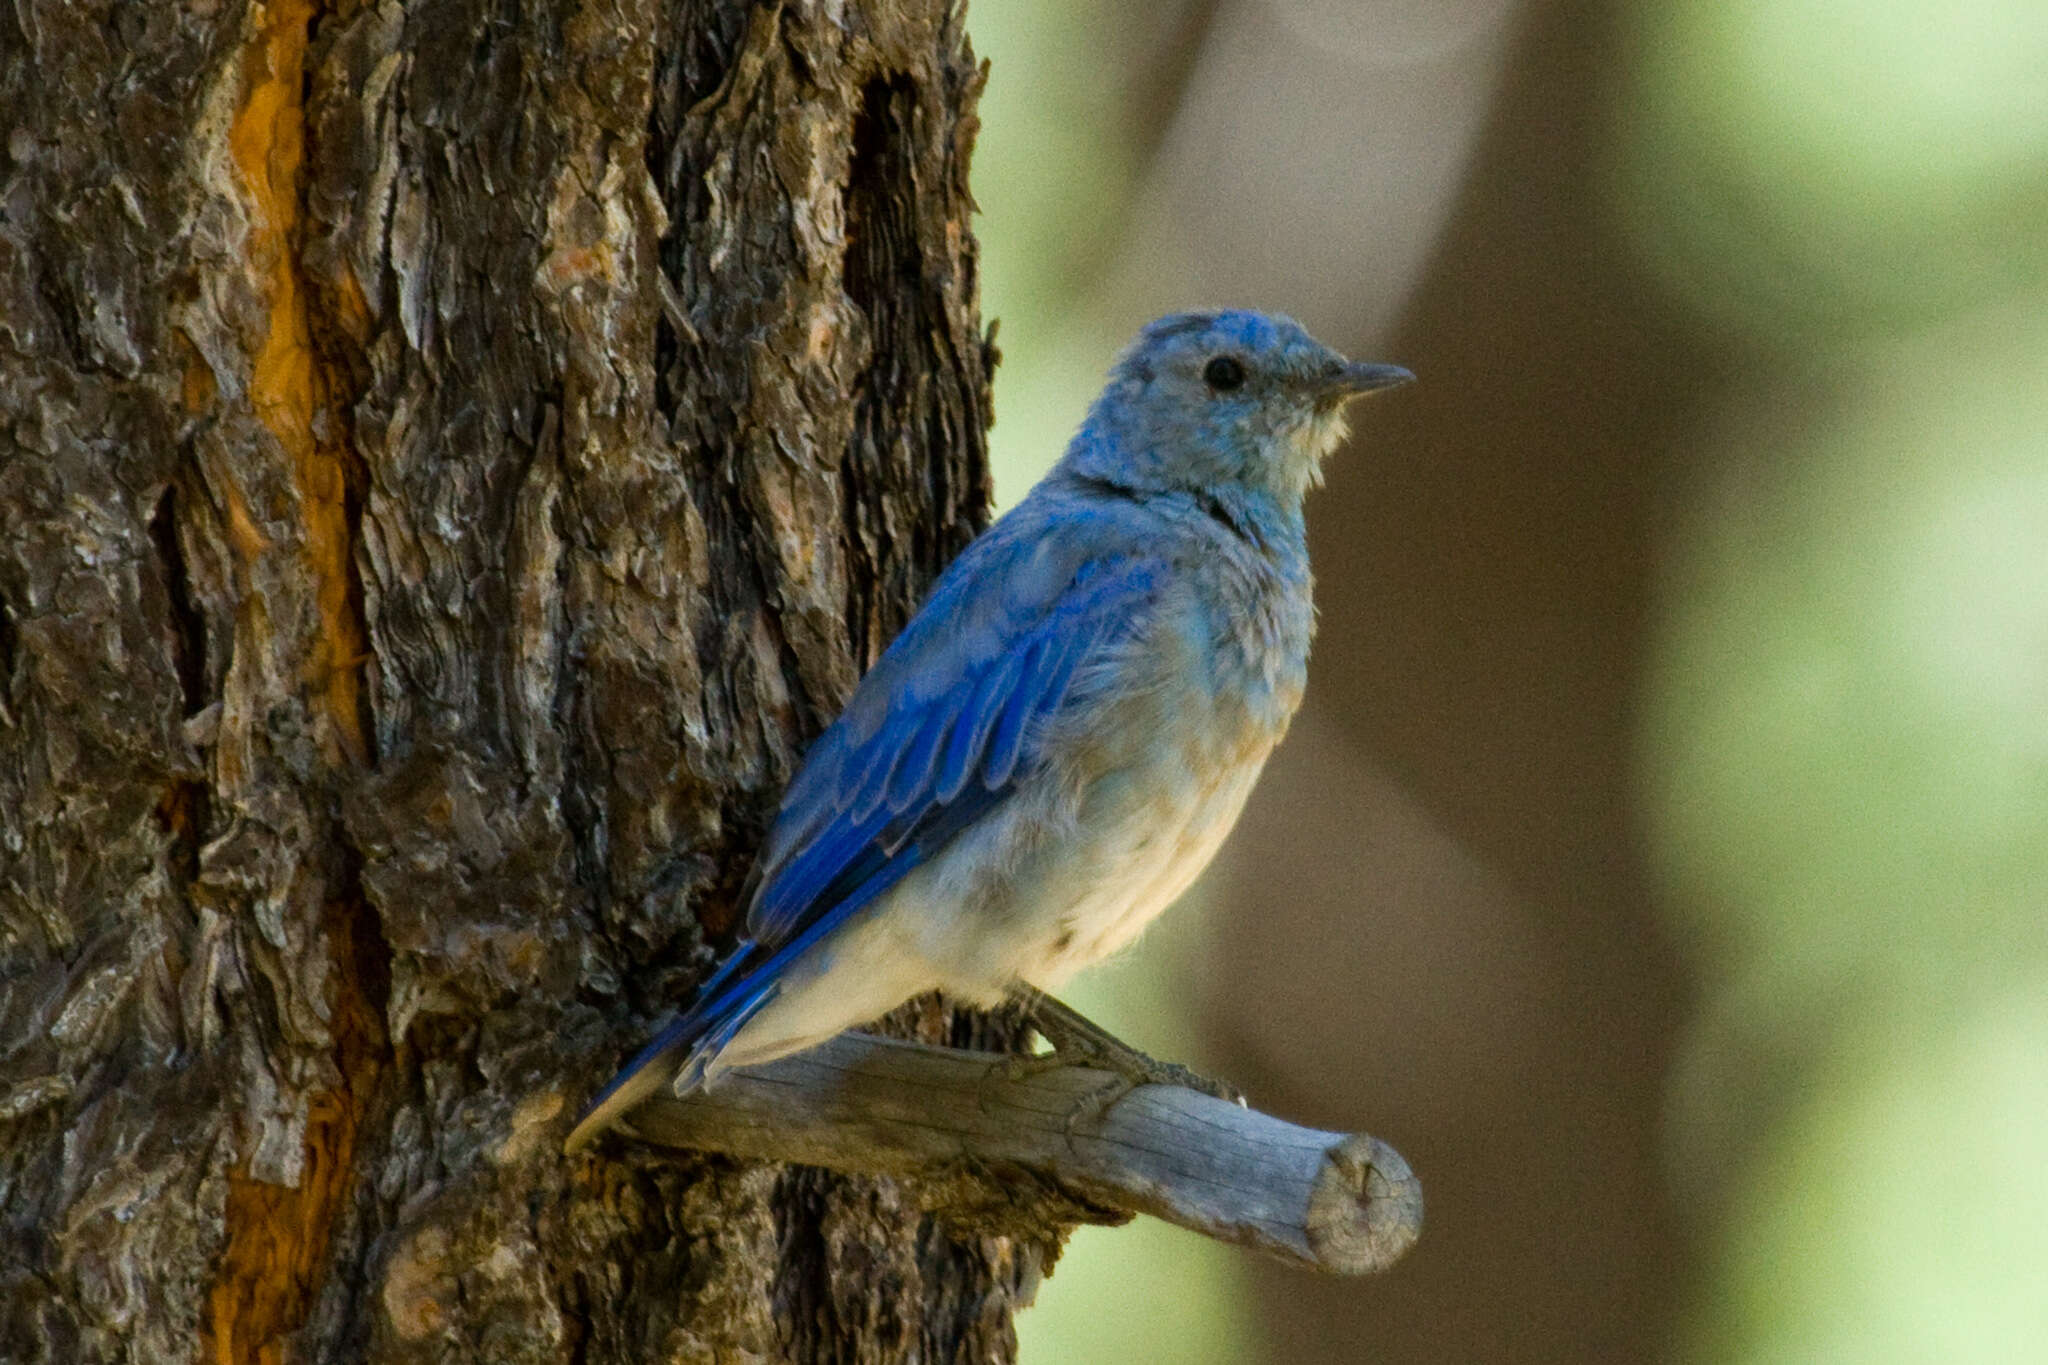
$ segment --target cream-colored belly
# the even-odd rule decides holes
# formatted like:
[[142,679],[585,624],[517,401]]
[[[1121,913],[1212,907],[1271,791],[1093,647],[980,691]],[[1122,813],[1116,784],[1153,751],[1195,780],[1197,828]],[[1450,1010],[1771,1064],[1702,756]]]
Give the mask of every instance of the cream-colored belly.
[[1040,919],[1040,929],[1023,948],[1018,965],[1019,977],[1041,990],[1056,990],[1081,969],[1110,957],[1137,939],[1146,927],[1183,894],[1209,863],[1234,825],[1263,764],[1263,757],[1243,765],[1191,799],[1172,803],[1154,802],[1145,833],[1124,848],[1100,848],[1083,875],[1070,883],[1072,900],[1062,913]]

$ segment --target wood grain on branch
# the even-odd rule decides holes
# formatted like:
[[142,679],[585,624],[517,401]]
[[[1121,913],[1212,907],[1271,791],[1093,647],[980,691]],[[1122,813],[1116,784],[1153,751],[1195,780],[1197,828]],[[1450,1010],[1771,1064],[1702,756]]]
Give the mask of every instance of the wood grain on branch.
[[1000,1198],[986,1187],[1007,1182],[1060,1205],[1060,1219],[1115,1223],[1137,1211],[1324,1271],[1357,1275],[1387,1268],[1416,1241],[1422,1222],[1421,1186],[1398,1153],[1376,1138],[1309,1129],[1180,1086],[1143,1085],[1102,1106],[1120,1082],[1109,1072],[850,1034],[776,1063],[727,1072],[711,1090],[680,1099],[662,1095],[635,1110],[625,1127],[650,1143],[862,1173],[934,1178],[928,1204],[969,1203],[981,1219]]

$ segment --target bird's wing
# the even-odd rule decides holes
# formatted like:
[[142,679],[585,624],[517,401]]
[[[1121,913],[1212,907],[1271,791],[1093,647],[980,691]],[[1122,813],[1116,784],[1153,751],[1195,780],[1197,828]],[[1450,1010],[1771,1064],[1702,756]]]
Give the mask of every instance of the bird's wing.
[[695,1002],[656,1037],[593,1102],[567,1141],[572,1152],[679,1071],[678,1090],[694,1085],[711,1059],[774,994],[781,972],[805,950],[872,903],[995,806],[1040,763],[1047,724],[1073,694],[1074,680],[1088,659],[1139,627],[1168,575],[1163,560],[1139,554],[1092,555],[1055,533],[1032,543],[975,544],[942,580],[929,602],[860,683],[840,718],[814,743],[788,793],[749,883],[748,939],[700,991]]
[[841,718],[818,739],[791,786],[755,872],[747,928],[754,941],[770,948],[790,941],[878,877],[891,885],[999,802],[1039,762],[1046,723],[1065,703],[1077,670],[1090,655],[1133,629],[1164,578],[1164,565],[1149,557],[1125,555],[1066,562],[1057,550],[1024,556],[1005,581],[977,580],[970,591],[938,596],[862,681]]

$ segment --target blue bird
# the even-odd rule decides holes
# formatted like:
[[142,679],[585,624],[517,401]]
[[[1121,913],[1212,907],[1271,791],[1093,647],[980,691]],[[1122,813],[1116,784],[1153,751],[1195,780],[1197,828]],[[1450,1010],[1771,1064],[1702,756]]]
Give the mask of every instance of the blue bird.
[[1064,457],[1027,497],[966,548],[804,758],[747,884],[746,938],[695,999],[598,1097],[567,1140],[572,1152],[665,1083],[683,1095],[731,1069],[808,1048],[933,989],[980,1008],[1020,995],[1036,1004],[1078,970],[1127,946],[1208,864],[1301,701],[1315,616],[1301,503],[1343,434],[1346,400],[1412,379],[1399,367],[1350,362],[1286,317],[1231,311],[1167,316],[1147,326],[1121,356]]

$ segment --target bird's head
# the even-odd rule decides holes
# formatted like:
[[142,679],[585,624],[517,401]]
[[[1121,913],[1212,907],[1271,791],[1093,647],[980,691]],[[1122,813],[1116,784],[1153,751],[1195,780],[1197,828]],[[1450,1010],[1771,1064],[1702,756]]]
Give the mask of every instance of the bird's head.
[[1353,362],[1314,339],[1293,319],[1245,310],[1168,315],[1149,324],[1120,356],[1067,459],[1082,474],[1142,489],[1209,488],[1234,483],[1294,501],[1320,478],[1321,461],[1345,435],[1344,404],[1365,393],[1411,381],[1412,374],[1396,366]]

